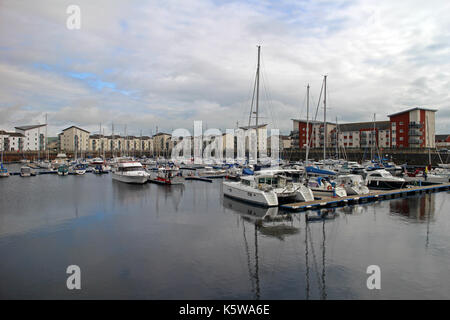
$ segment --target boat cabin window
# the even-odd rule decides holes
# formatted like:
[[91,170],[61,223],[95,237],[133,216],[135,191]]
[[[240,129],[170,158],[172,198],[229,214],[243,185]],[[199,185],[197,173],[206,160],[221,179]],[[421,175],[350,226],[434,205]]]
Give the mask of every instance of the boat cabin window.
[[143,168],[141,167],[123,167],[119,168],[119,171],[127,172],[134,171],[143,171]]
[[250,181],[248,180],[243,179],[242,181],[241,179],[242,184],[250,186]]
[[370,176],[372,177],[381,177],[381,174],[377,173],[375,173]]
[[258,181],[259,184],[265,184],[272,185],[277,184],[277,179],[272,177],[265,177],[263,178],[259,178]]

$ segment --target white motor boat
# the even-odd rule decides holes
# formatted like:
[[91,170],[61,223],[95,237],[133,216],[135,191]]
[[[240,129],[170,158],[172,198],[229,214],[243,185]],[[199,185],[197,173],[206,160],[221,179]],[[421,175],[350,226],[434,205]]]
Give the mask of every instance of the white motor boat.
[[432,183],[446,183],[450,182],[450,169],[436,168],[431,170],[427,173],[426,174],[422,172],[415,176],[416,180],[418,178],[422,181],[424,181]]
[[338,176],[335,180],[335,181],[339,186],[344,187],[347,194],[348,195],[358,195],[367,194],[370,192],[368,187],[365,184],[365,182],[361,175],[349,174],[348,175],[344,175]]
[[35,176],[36,174],[31,168],[27,166],[23,166],[22,168],[21,166],[20,172],[20,176],[22,177],[26,177]]
[[336,182],[330,182],[327,178],[321,177],[311,178],[308,183],[308,187],[312,190],[315,196],[324,197],[344,197],[348,195],[345,188],[336,184]]
[[89,164],[93,166],[98,165],[100,165],[104,163],[104,160],[102,158],[98,157],[96,158],[95,158],[89,161]]
[[71,168],[73,173],[77,175],[84,175],[86,172],[87,168],[85,164],[79,163],[72,168]]
[[406,187],[407,183],[404,178],[394,177],[391,173],[386,170],[382,169],[377,169],[379,170],[368,171],[366,178],[366,184],[370,189],[389,190],[404,188]]
[[58,153],[55,159],[55,160],[52,161],[52,164],[51,164],[54,169],[58,169],[61,165],[65,165],[68,163],[68,159],[65,153]]
[[48,161],[39,161],[37,164],[38,167],[44,169],[50,169],[52,168],[52,164]]
[[115,180],[126,183],[143,184],[147,182],[149,175],[144,169],[140,162],[132,161],[126,161],[117,163],[117,168],[112,174],[112,178]]
[[204,166],[206,167],[202,170],[199,170],[198,175],[202,177],[209,178],[216,178],[225,177],[227,173],[226,170],[220,169],[214,169],[213,167],[209,166]]

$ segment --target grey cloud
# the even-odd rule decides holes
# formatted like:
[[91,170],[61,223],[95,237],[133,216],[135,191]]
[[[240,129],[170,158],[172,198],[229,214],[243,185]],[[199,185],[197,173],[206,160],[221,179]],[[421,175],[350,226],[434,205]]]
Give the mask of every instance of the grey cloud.
[[[137,134],[142,129],[151,130],[157,126],[164,131],[179,127],[190,128],[194,120],[203,120],[209,127],[230,128],[247,121],[256,63],[256,44],[263,44],[263,71],[266,88],[271,99],[269,104],[263,89],[261,100],[264,119],[288,133],[292,126],[290,119],[306,115],[304,97],[306,84],[311,82],[314,108],[319,94],[322,75],[329,74],[329,119],[343,121],[370,121],[374,112],[380,120],[391,112],[419,105],[438,108],[437,129],[450,133],[450,124],[444,116],[449,109],[450,97],[448,92],[450,59],[446,44],[450,23],[447,18],[450,11],[446,1],[363,1],[315,2],[281,1],[278,8],[268,9],[267,3],[228,2],[218,5],[206,0],[172,1],[80,1],[82,12],[82,29],[72,32],[65,28],[65,8],[72,1],[49,1],[29,2],[3,1],[0,5],[0,48],[9,48],[0,52],[0,111],[9,117],[2,117],[2,126],[23,121],[38,121],[47,112],[55,133],[65,125],[76,124],[95,131],[99,123],[128,125],[128,131]],[[62,71],[93,73],[103,81],[114,83],[117,90],[106,89],[96,90],[80,80],[67,77]],[[54,70],[35,69],[34,62],[50,65]],[[127,28],[121,28],[120,21],[126,21]],[[116,90],[130,91],[130,95],[122,94]]]

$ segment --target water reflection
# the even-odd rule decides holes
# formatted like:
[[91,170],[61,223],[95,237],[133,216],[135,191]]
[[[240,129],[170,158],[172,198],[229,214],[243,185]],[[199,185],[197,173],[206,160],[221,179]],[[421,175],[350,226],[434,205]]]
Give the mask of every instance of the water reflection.
[[414,220],[418,222],[423,222],[431,220],[434,220],[435,212],[435,198],[436,194],[431,193],[418,197],[410,197],[392,200],[389,203],[390,213],[394,215],[398,215]]
[[341,208],[341,210],[344,214],[353,215],[360,215],[362,214],[368,210],[368,206],[360,205],[351,205],[349,206],[345,206]]
[[[223,199],[223,206],[240,215],[242,228],[242,233],[245,252],[247,260],[247,265],[252,293],[255,300],[260,300],[260,294],[259,260],[258,245],[258,232],[264,236],[274,238],[284,242],[286,236],[297,234],[300,230],[293,225],[293,220],[292,215],[280,212],[278,207],[265,208],[251,205],[225,197]],[[249,239],[247,238],[246,223],[253,229],[253,250],[254,257],[252,260],[252,255],[250,251]]]
[[241,216],[241,219],[247,222],[255,224],[257,226],[260,233],[265,236],[276,238],[282,241],[284,240],[286,236],[297,234],[300,230],[293,225],[293,215],[280,211],[278,207],[273,207],[267,208],[255,206],[239,201],[224,197],[223,202],[224,207],[230,209]]
[[[311,293],[310,274],[309,255],[312,254],[313,272],[315,273],[320,296],[322,300],[326,300],[327,296],[326,285],[326,220],[333,219],[336,217],[336,213],[335,209],[329,209],[325,210],[320,210],[312,214],[308,211],[305,215],[305,275],[306,279],[305,290],[305,297],[308,301]],[[311,223],[321,223],[321,235],[322,239],[320,247],[322,251],[317,254],[321,254],[321,271],[319,265],[317,256],[313,241],[313,237],[311,233]]]

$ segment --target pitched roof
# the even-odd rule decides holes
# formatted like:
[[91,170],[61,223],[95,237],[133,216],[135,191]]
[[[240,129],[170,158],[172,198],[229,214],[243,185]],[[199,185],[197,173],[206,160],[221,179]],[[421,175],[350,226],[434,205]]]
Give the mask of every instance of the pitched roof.
[[25,137],[25,135],[21,133],[15,132],[6,132],[4,133],[10,136],[19,137]]
[[103,137],[103,135],[99,134],[92,134],[94,135],[90,135],[89,138],[92,139],[98,139]]
[[15,127],[15,129],[24,130],[24,131],[34,129],[40,127],[46,126],[46,124],[40,124],[36,125],[28,125]]
[[435,136],[435,140],[438,141],[445,141],[450,135],[450,134],[436,134]]
[[[244,130],[251,129],[255,129],[256,127],[256,125],[250,125],[252,126],[247,126],[239,127],[239,128]],[[258,128],[261,128],[267,126],[267,124],[260,124],[259,123]]]
[[[324,122],[322,121],[321,121],[309,119],[309,123],[310,124],[321,124]],[[291,119],[291,120],[303,123],[307,123],[308,121],[308,120],[304,119]],[[327,124],[330,124],[335,125],[335,123],[329,122],[327,120]]]
[[169,135],[171,134],[161,132],[157,133],[154,135],[153,136],[167,135],[171,136]]
[[390,117],[404,113],[409,112],[416,110],[422,110],[434,112],[435,112],[439,111],[435,109],[424,108],[418,107],[414,107],[416,108],[413,108],[402,111],[392,114],[388,115],[388,117]]
[[66,131],[72,128],[76,128],[87,133],[91,133],[90,132],[86,130],[76,126],[71,126],[67,128],[62,130],[62,131]]
[[[373,129],[374,125],[374,122],[354,122],[356,123],[338,124],[338,129],[340,132],[357,131],[364,129]],[[381,130],[386,130],[390,128],[390,121],[375,121],[375,128]]]

